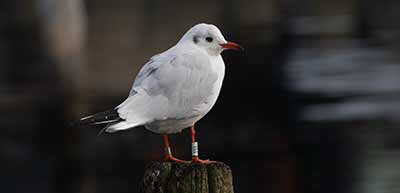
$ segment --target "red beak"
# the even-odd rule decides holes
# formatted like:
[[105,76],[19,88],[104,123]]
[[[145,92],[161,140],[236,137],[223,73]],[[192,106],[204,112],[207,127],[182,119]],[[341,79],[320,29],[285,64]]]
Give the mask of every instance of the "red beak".
[[238,51],[243,51],[244,49],[243,47],[236,43],[232,42],[226,42],[228,43],[220,44],[223,49],[232,49]]

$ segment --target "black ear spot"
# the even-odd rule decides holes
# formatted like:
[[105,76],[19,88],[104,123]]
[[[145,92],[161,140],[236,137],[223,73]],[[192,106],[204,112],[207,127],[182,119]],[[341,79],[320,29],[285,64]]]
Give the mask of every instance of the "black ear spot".
[[213,38],[211,37],[206,37],[206,41],[208,42],[212,42],[213,40]]
[[193,41],[194,43],[198,43],[198,37],[197,36],[193,36]]

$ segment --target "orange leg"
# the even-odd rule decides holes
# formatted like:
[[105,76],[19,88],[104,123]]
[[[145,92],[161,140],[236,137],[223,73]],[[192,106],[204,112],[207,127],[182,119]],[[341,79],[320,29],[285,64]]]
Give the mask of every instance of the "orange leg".
[[166,154],[164,159],[165,161],[181,163],[187,163],[187,161],[182,160],[175,158],[172,154],[171,149],[169,144],[168,135],[169,134],[163,134],[164,142],[165,154]]
[[190,129],[191,140],[192,144],[192,163],[200,163],[205,164],[214,163],[214,161],[207,160],[203,160],[199,159],[198,154],[198,144],[195,140],[195,129],[193,125]]

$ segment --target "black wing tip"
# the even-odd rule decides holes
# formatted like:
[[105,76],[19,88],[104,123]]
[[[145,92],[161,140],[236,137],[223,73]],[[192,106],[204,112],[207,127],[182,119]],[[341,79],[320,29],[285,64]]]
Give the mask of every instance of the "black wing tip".
[[77,121],[70,124],[70,126],[78,126],[95,125],[100,124],[104,124],[108,123],[108,124],[120,121],[121,120],[122,120],[116,108],[101,112],[91,115],[84,117]]

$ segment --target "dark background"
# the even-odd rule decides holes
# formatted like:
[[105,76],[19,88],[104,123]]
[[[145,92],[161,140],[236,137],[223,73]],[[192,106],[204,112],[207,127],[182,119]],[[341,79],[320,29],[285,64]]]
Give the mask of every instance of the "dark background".
[[[96,135],[102,127],[88,128],[68,127],[70,123],[83,116],[114,107],[124,100],[139,69],[151,56],[173,46],[188,28],[200,22],[214,23],[223,31],[226,39],[240,43],[246,48],[244,53],[228,52],[223,54],[227,66],[225,80],[219,100],[211,112],[196,125],[201,157],[222,161],[231,166],[234,176],[234,185],[236,193],[253,192],[278,193],[400,193],[400,45],[400,0],[375,1],[369,0],[280,0],[251,1],[227,0],[220,1],[146,0],[1,0],[0,7],[0,193],[129,193],[137,191],[146,163],[162,158],[162,137],[141,128],[110,134]],[[190,159],[190,142],[188,130],[170,137],[176,157]]]

